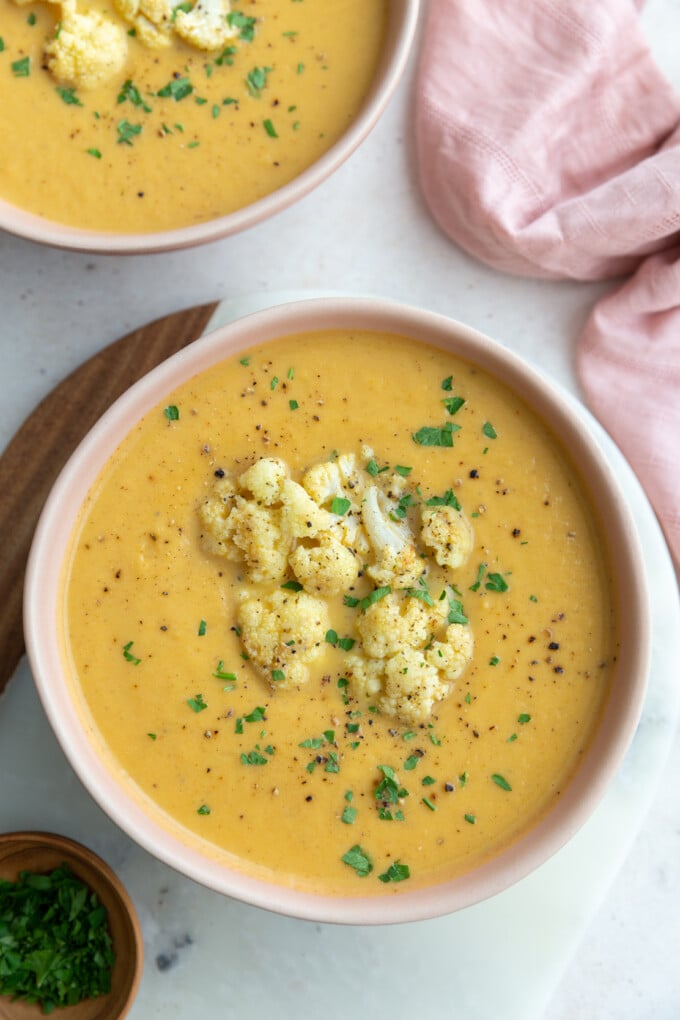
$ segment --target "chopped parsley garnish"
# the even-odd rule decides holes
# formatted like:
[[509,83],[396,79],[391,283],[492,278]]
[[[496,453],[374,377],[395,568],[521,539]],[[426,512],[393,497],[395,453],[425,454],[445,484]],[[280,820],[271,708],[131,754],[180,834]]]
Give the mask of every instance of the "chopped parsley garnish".
[[348,805],[346,805],[342,813],[341,821],[346,824],[353,824],[356,818],[357,813],[357,809]]
[[497,656],[495,655],[490,658],[489,662],[489,666],[495,667],[499,664],[500,660],[501,659]]
[[305,69],[305,64],[301,62],[302,63],[298,63],[297,68],[297,74],[299,75],[303,73]]
[[206,804],[202,804],[197,810],[197,814],[205,816],[211,814],[211,808]]
[[367,852],[359,845],[355,843],[341,858],[342,862],[349,866],[354,870],[358,877],[366,877],[373,871],[373,864]]
[[297,400],[291,399],[289,401],[289,408],[291,411],[295,410],[299,408],[299,404]]
[[132,139],[142,133],[142,124],[132,124],[126,120],[123,120],[118,123],[117,128],[118,137],[117,142],[120,144],[125,144],[130,146],[133,144]]
[[498,774],[492,774],[491,777],[492,781],[503,790],[510,792],[512,789],[511,785],[508,782],[502,775]]
[[425,501],[425,506],[451,506],[458,510],[462,509],[459,501],[451,489],[445,491],[444,496],[435,496]]
[[487,565],[486,563],[480,563],[478,570],[477,578],[473,585],[469,586],[469,590],[475,592],[479,590]]
[[465,771],[458,776],[461,787],[465,787],[468,781],[468,773]]
[[0,995],[40,1004],[43,1014],[49,1014],[59,1007],[75,1006],[84,999],[107,994],[111,987],[111,974],[115,957],[108,925],[108,913],[93,891],[71,872],[68,866],[63,864],[46,874],[22,870],[17,881],[0,881],[0,916],[2,920],[2,937],[0,941]]
[[521,713],[517,719],[518,723],[523,724],[521,725],[528,723],[531,719],[531,715],[526,713]]
[[517,733],[513,733],[507,738],[507,742],[511,743],[517,741],[518,737]]
[[419,756],[414,754],[409,756],[404,763],[404,770],[411,771],[415,769],[419,761]]
[[490,439],[497,439],[497,434],[494,428],[491,423],[487,421],[483,424],[482,431],[485,436]]
[[245,765],[258,766],[264,765],[268,763],[268,759],[257,750],[254,750],[247,753],[242,753],[240,756],[241,763]]
[[30,57],[26,56],[11,63],[11,69],[15,77],[28,77],[30,74]]
[[530,595],[529,598],[529,600],[535,603],[539,602],[538,601],[538,598],[534,595]]
[[405,596],[419,599],[429,606],[434,606],[434,601],[427,587],[427,583],[423,577],[418,578],[418,587],[405,589]]
[[403,477],[408,477],[412,470],[412,467],[408,466],[399,465],[395,465],[394,470],[396,473]]
[[174,22],[179,12],[188,13],[192,10],[192,3],[188,0],[184,0],[184,2],[177,4],[173,9],[171,17],[171,21]]
[[447,618],[448,624],[467,624],[469,621],[465,615],[463,610],[463,606],[461,601],[449,596],[449,612]]
[[127,79],[122,85],[117,98],[117,103],[120,104],[126,101],[131,102],[133,106],[143,109],[146,113],[151,113],[151,107],[146,103],[138,89],[133,83],[131,79]]
[[[379,601],[386,596],[391,593],[391,586],[385,586],[376,589],[365,597],[359,600],[358,604],[361,609],[365,610],[375,603]],[[349,598],[346,595],[345,598]],[[350,604],[346,602],[345,604]]]
[[410,494],[406,494],[400,498],[396,507],[391,510],[389,515],[391,519],[397,521],[405,519],[407,515],[407,508],[413,504],[413,496]]
[[157,737],[157,733],[149,732],[146,734],[152,741],[156,741]]
[[445,398],[442,401],[448,413],[453,416],[463,407],[466,402],[464,398],[457,396],[459,397]]
[[313,738],[308,738],[297,745],[302,748],[313,749],[318,749],[322,747],[325,742],[324,738],[318,737]]
[[285,680],[285,672],[279,669],[274,669],[276,670],[272,670],[271,679],[275,682],[279,682]]
[[249,356],[239,359],[239,363],[244,366],[249,366],[251,360]]
[[358,598],[348,595],[343,595],[343,604],[351,608],[358,606],[361,600]]
[[83,106],[82,101],[77,96],[73,87],[68,88],[64,87],[57,87],[56,90],[59,95],[66,104],[69,105]]
[[244,721],[251,723],[266,720],[266,708],[263,706],[258,706],[251,712],[243,717]]
[[166,418],[170,421],[174,421],[179,420],[180,415],[178,407],[175,405],[168,405],[164,410],[164,414]]
[[34,12],[31,12],[28,16],[26,20],[27,20],[27,24],[32,27],[36,24],[36,16]]
[[264,128],[268,136],[275,139],[279,137],[273,123],[270,119],[264,119],[263,124]]
[[378,765],[377,767],[383,774],[383,778],[377,786],[375,790],[375,799],[379,801],[393,804],[397,804],[400,799],[408,796],[408,791],[404,788],[399,786],[394,769],[386,765]]
[[378,876],[380,881],[384,883],[391,882],[398,882],[406,880],[410,877],[410,870],[408,865],[402,864],[398,861],[394,861],[385,872]]
[[202,619],[199,624],[198,631],[197,630],[198,636],[205,636],[207,629],[207,625],[206,621]]
[[435,784],[436,780],[431,776],[427,775],[421,781],[422,786],[430,786]]
[[170,97],[177,102],[193,93],[193,86],[187,77],[181,77],[176,79],[172,79],[155,94],[159,97],[165,98]]
[[237,48],[231,45],[224,48],[222,52],[215,60],[215,64],[218,66],[233,66],[233,57],[237,52]]
[[133,641],[129,641],[123,648],[123,655],[126,661],[130,662],[135,666],[141,664],[141,659],[135,656],[131,651],[131,649],[134,643]]
[[344,516],[350,508],[352,502],[348,499],[343,497],[334,497],[331,502],[331,506],[330,507],[331,513],[335,514],[339,516]]
[[271,380],[270,383],[270,391],[274,391],[278,385],[279,381],[278,377],[274,376]]
[[208,708],[208,706],[200,693],[193,698],[188,699],[186,703],[195,713],[198,713]]
[[451,375],[442,380],[441,385],[441,389],[445,391],[450,392],[452,388],[453,377]]
[[337,752],[333,751],[328,751],[328,760],[325,767],[325,773],[339,773],[340,769],[339,770],[338,756]]
[[423,797],[422,802],[427,808],[433,812],[437,810],[436,806],[428,797]]
[[508,584],[500,573],[488,573],[485,585],[485,589],[491,591],[504,592],[508,590]]
[[293,591],[298,592],[303,590],[303,585],[299,582],[295,580],[290,580],[285,582],[281,586],[281,588]]
[[448,422],[443,427],[434,427],[424,426],[411,436],[415,443],[422,446],[445,447],[449,448],[453,447],[453,435],[454,431],[458,431],[460,427]]
[[247,42],[253,41],[255,32],[256,18],[248,16],[238,11],[231,11],[227,16],[227,22],[230,26],[239,30],[239,38]]
[[372,458],[365,464],[365,469],[370,476],[374,477],[381,473],[385,472],[389,470],[389,465],[386,465],[380,468],[374,458]]
[[474,815],[465,813],[464,817],[466,821],[470,824],[475,824],[476,822],[476,818]]
[[260,98],[261,90],[265,88],[267,84],[267,75],[272,71],[272,67],[254,67],[248,74],[246,78],[246,84],[251,95],[256,98]]
[[0,52],[3,52],[5,48],[5,45],[3,37],[0,37]]
[[94,158],[101,159],[102,155],[101,151],[95,148],[87,148],[86,153],[94,157]]

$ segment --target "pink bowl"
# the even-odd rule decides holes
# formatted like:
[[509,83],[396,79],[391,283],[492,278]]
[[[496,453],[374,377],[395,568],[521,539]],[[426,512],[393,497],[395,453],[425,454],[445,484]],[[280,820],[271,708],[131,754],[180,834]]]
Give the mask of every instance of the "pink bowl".
[[[650,654],[650,624],[644,565],[634,524],[618,484],[576,403],[510,352],[477,331],[441,316],[376,299],[320,299],[283,305],[244,318],[197,341],[152,371],[119,399],[82,442],[62,472],[46,504],[33,543],[26,580],[24,614],[28,654],[44,709],[71,765],[105,812],[149,852],[192,878],[220,892],[289,915],[332,922],[377,924],[421,919],[451,912],[482,900],[508,887],[544,862],[569,839],[593,811],[615,773],[636,729],[645,692]],[[334,328],[396,332],[448,350],[501,378],[560,436],[587,489],[615,570],[614,605],[619,619],[621,644],[613,690],[598,730],[580,768],[553,809],[535,827],[503,853],[465,875],[447,882],[387,897],[339,898],[317,895],[269,883],[227,868],[184,831],[148,804],[97,744],[97,732],[87,728],[74,705],[60,648],[58,615],[60,582],[70,535],[88,489],[117,446],[138,420],[182,382],[228,356],[262,342],[295,332]]]
[[256,202],[225,216],[187,227],[150,233],[118,233],[88,230],[58,223],[33,214],[0,199],[0,229],[37,242],[78,251],[107,254],[139,254],[182,249],[217,240],[249,228],[283,210],[319,185],[345,161],[369,133],[384,110],[402,75],[415,31],[420,0],[390,0],[387,31],[383,53],[370,90],[357,116],[341,138],[315,163],[286,185]]

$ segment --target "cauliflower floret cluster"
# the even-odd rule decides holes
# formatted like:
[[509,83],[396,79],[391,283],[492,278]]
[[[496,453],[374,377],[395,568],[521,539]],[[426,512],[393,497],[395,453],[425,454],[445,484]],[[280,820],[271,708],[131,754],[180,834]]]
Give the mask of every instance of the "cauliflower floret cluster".
[[218,50],[237,34],[236,28],[231,25],[229,20],[230,6],[229,0],[197,0],[190,10],[186,10],[180,0],[114,0],[115,7],[123,18],[134,27],[138,38],[149,47],[162,47],[171,44],[173,31],[192,46],[205,51]]
[[447,623],[449,608],[447,601],[438,601],[431,606],[419,599],[407,598],[401,601],[392,593],[368,608],[357,624],[362,645],[346,659],[346,673],[355,694],[376,701],[381,711],[408,724],[419,724],[429,717],[435,704],[447,696],[451,685],[461,674],[472,657],[473,649],[473,636],[468,624]]
[[[283,581],[289,569],[289,560],[295,549],[304,548],[303,542],[310,542],[331,526],[331,515],[317,505],[301,485],[291,480],[285,462],[274,458],[263,458],[233,481],[228,475],[218,481],[212,494],[198,511],[203,525],[202,539],[207,550],[235,561],[243,562],[249,581],[258,583]],[[344,585],[347,574],[346,569],[338,584]],[[354,579],[359,568],[357,563]]]
[[127,59],[127,41],[125,32],[122,28],[96,11],[80,13],[76,10],[75,0],[62,0],[59,28],[45,46],[45,54],[48,68],[56,79],[77,88],[92,88],[120,73]]
[[303,592],[293,593],[279,589],[266,596],[246,597],[239,607],[238,618],[242,642],[252,664],[273,688],[284,689],[303,684],[309,679],[309,667],[323,652],[325,635],[328,628],[328,613],[326,603]]
[[[92,88],[119,75],[126,63],[128,54],[127,33],[121,25],[97,11],[91,10],[77,11],[76,0],[46,0],[62,7],[57,31],[45,44],[46,67],[57,80],[76,88]],[[238,28],[232,24],[229,0],[196,0],[189,10],[181,0],[113,0],[116,11],[134,30],[135,37],[146,46],[156,48],[170,45],[174,34],[198,49],[209,52],[223,49],[238,33]],[[35,0],[12,0],[20,7]]]
[[[238,609],[243,646],[255,668],[277,689],[300,684],[308,679],[308,668],[324,649],[330,599],[354,591],[360,575],[375,586],[365,599],[350,596],[359,608],[353,638],[358,643],[343,664],[355,695],[375,700],[383,712],[411,724],[427,719],[436,703],[446,696],[472,656],[472,633],[445,599],[434,601],[427,588],[427,572],[433,559],[446,570],[458,568],[470,555],[473,539],[471,526],[451,492],[423,503],[418,489],[418,511],[412,493],[405,492],[404,477],[384,474],[367,448],[362,451],[367,468],[360,468],[353,453],[311,467],[297,484],[283,459],[262,458],[235,478],[222,474],[199,511],[205,550],[242,564],[249,585],[279,585],[272,594],[252,589]],[[420,514],[421,530],[416,537],[408,518]]]

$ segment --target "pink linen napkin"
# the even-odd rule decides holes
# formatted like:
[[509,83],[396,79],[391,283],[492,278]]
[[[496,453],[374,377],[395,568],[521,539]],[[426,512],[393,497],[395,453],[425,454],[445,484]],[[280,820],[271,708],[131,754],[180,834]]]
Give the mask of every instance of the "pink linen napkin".
[[580,338],[577,365],[588,403],[633,464],[659,516],[676,561],[680,564],[680,101],[655,66],[641,33],[633,0],[429,0],[416,98],[416,130],[420,182],[430,211],[445,232],[476,257],[505,272],[543,277],[591,280],[632,273],[630,279],[596,305]]

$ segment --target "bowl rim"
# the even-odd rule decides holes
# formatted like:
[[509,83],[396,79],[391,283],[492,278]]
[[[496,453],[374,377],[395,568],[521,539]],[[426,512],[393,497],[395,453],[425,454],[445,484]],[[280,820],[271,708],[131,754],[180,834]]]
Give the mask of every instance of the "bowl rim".
[[357,115],[340,137],[319,159],[285,185],[254,202],[229,214],[180,228],[142,233],[118,233],[75,227],[45,218],[13,204],[0,197],[0,229],[27,240],[67,250],[97,254],[125,255],[155,253],[180,250],[219,240],[245,230],[282,211],[321,184],[350,156],[371,131],[384,111],[401,78],[411,50],[418,19],[420,0],[388,0],[387,44],[372,83]]
[[[642,710],[651,653],[649,597],[642,550],[631,512],[614,473],[576,401],[513,352],[478,331],[439,314],[387,300],[372,298],[333,297],[291,302],[258,311],[205,335],[152,370],[117,400],[79,445],[56,480],[39,520],[29,558],[24,592],[24,623],[27,652],[42,705],[65,754],[88,791],[113,820],[152,855],[204,885],[248,903],[291,916],[324,922],[373,924],[394,923],[436,917],[475,904],[507,888],[545,862],[580,828],[597,806],[632,740]],[[143,802],[121,788],[90,743],[72,703],[58,701],[67,688],[57,637],[57,596],[66,545],[85,493],[111,454],[143,414],[159,403],[177,386],[224,358],[258,344],[293,333],[332,328],[360,329],[396,333],[442,347],[496,375],[521,396],[558,437],[577,469],[599,517],[604,540],[617,548],[615,598],[620,630],[620,659],[625,665],[628,686],[609,699],[599,729],[557,804],[526,833],[498,855],[456,879],[389,897],[335,897],[306,892],[234,870],[190,846],[150,817]],[[45,629],[44,619],[56,624]],[[596,754],[600,765],[592,770]]]

